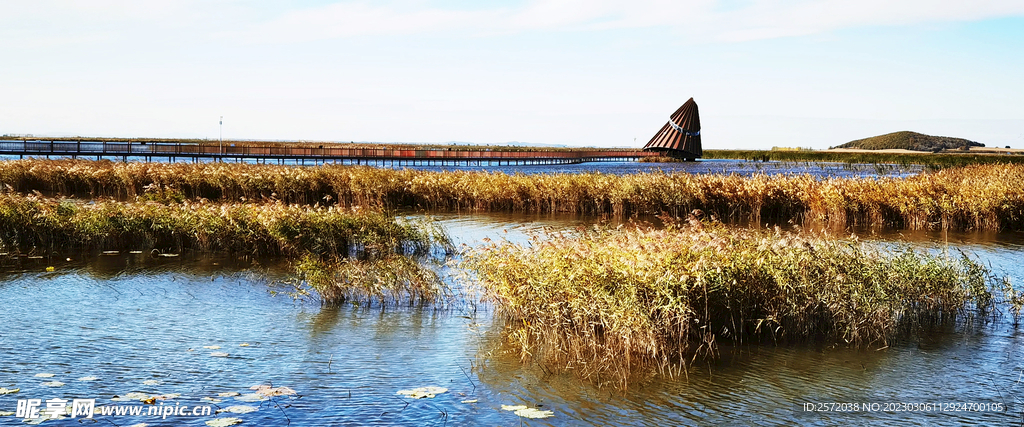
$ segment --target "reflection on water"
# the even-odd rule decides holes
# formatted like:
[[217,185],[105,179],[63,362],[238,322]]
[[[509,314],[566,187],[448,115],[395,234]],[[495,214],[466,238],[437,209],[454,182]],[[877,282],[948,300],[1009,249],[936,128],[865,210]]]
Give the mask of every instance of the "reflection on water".
[[[762,425],[898,424],[903,425],[1006,425],[1021,421],[1024,373],[1024,332],[1001,319],[964,328],[934,330],[881,351],[765,345],[721,349],[721,359],[695,362],[684,377],[656,379],[621,392],[584,383],[569,375],[553,375],[496,348],[502,327],[486,304],[472,311],[460,305],[451,310],[410,307],[341,307],[326,309],[288,297],[272,280],[287,274],[286,266],[216,258],[157,259],[128,255],[86,258],[6,259],[0,279],[0,299],[6,327],[0,337],[0,387],[21,388],[18,394],[0,396],[0,411],[14,411],[17,398],[97,398],[101,404],[127,392],[180,393],[181,405],[203,405],[201,398],[229,391],[245,393],[256,383],[291,387],[300,394],[257,404],[225,400],[216,406],[260,404],[260,411],[237,416],[250,425],[518,425]],[[485,238],[521,241],[545,227],[569,229],[601,221],[568,215],[448,214],[436,216],[458,243],[478,244]],[[1003,234],[862,232],[869,239],[911,241],[969,251],[1021,284],[1021,235]],[[804,403],[1003,403],[1011,412],[884,412],[828,413],[804,411]],[[522,404],[556,412],[553,418],[527,421],[499,408],[503,404]],[[135,424],[200,426],[210,418],[162,420],[142,417],[114,421],[121,425]],[[436,385],[450,390],[432,399],[415,400],[394,394],[397,390]],[[45,388],[36,373],[52,373],[65,387]],[[22,425],[12,417],[0,417],[0,425]],[[78,382],[84,376],[99,376],[99,382]],[[229,357],[211,357],[213,350],[229,353]]]
[[405,168],[434,171],[488,171],[512,174],[567,173],[586,173],[595,172],[619,175],[649,172],[676,172],[696,174],[731,174],[746,175],[765,174],[769,175],[790,174],[807,174],[818,177],[869,177],[878,176],[901,177],[917,174],[924,170],[918,165],[885,165],[836,163],[828,162],[799,162],[777,161],[762,162],[742,160],[709,159],[692,162],[658,163],[622,162],[594,162],[577,164],[521,166],[396,166],[396,168]]

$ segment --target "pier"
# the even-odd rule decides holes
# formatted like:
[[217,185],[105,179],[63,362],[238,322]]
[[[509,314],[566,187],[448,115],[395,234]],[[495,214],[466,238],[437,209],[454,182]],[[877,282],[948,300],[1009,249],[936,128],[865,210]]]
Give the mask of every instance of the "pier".
[[658,154],[641,150],[609,149],[578,150],[533,148],[503,150],[501,146],[491,149],[450,147],[440,148],[417,148],[397,144],[392,148],[348,148],[330,144],[315,146],[299,146],[287,144],[270,144],[266,145],[226,143],[222,145],[214,143],[134,141],[56,140],[0,140],[0,155],[25,157],[106,159],[125,161],[133,160],[158,161],[254,161],[258,163],[321,164],[327,163],[390,166],[417,166],[421,165],[452,166],[549,165],[605,161],[633,161]]

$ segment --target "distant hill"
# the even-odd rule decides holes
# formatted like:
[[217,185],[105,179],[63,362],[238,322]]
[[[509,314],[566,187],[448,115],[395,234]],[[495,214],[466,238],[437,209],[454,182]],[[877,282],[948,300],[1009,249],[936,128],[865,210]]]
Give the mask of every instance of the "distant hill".
[[875,150],[888,149],[903,149],[919,151],[938,151],[943,149],[952,150],[966,147],[984,147],[984,144],[960,138],[927,135],[908,131],[901,131],[848,142],[834,148],[851,148]]

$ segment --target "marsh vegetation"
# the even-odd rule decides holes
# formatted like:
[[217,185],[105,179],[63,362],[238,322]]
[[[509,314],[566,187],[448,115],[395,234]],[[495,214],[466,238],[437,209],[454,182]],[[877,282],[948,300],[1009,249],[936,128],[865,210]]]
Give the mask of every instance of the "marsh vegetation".
[[654,372],[683,372],[687,361],[716,354],[719,344],[812,342],[822,345],[883,347],[903,333],[964,318],[991,308],[993,296],[984,266],[961,254],[929,254],[906,246],[884,247],[847,239],[776,231],[744,230],[691,220],[690,225],[656,229],[640,226],[561,233],[536,237],[530,244],[494,243],[471,252],[466,259],[506,322],[505,345],[529,361],[539,363],[554,371],[572,371],[591,380],[625,386],[633,377]]
[[4,162],[0,168],[0,186],[22,193],[38,191],[46,194],[85,198],[103,196],[119,199],[196,200],[205,199],[224,203],[277,202],[300,205],[450,211],[564,212],[592,215],[685,215],[696,208],[722,220],[753,221],[757,223],[816,222],[839,228],[851,226],[881,226],[900,229],[949,229],[1024,230],[1024,165],[994,164],[953,168],[902,178],[877,177],[820,179],[807,175],[744,176],[720,174],[646,173],[615,175],[597,173],[524,175],[471,171],[438,172],[330,165],[306,167],[240,164],[125,163],[61,160],[27,160]]

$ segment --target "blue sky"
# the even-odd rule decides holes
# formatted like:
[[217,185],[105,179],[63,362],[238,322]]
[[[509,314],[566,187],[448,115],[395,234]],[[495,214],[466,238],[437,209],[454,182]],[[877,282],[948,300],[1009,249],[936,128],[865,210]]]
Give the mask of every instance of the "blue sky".
[[511,141],[582,146],[628,146],[645,144],[676,108],[692,95],[700,107],[705,148],[828,147],[862,137],[902,130],[968,138],[994,146],[1024,146],[1024,1],[887,0],[762,1],[564,0],[496,1],[360,1],[118,0],[41,0],[0,4],[0,134],[218,138],[218,117],[224,116],[224,138],[297,139],[342,141],[503,143]]

